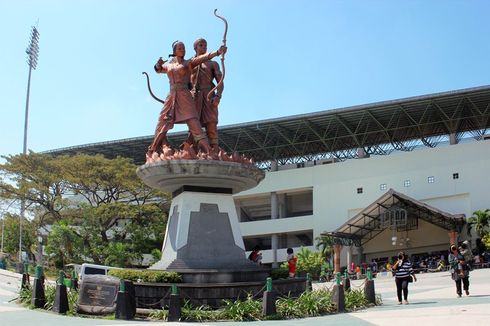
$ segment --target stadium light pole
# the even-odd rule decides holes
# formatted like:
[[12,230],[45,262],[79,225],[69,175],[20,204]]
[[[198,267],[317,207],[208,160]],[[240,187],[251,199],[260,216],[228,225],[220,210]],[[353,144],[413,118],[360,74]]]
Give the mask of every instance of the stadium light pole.
[[[39,53],[39,33],[36,27],[32,25],[30,38],[30,42],[26,50],[27,58],[27,63],[29,67],[28,81],[27,90],[26,100],[25,117],[24,129],[23,150],[23,154],[26,155],[27,153],[27,140],[28,122],[29,104],[30,90],[31,78],[32,70],[37,68],[37,64]],[[19,263],[23,262],[22,261],[22,221],[25,215],[25,200],[21,200],[21,204],[19,220]]]

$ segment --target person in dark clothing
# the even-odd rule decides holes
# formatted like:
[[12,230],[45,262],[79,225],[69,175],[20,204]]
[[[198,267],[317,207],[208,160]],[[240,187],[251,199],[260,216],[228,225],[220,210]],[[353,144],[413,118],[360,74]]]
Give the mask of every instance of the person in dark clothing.
[[256,245],[248,257],[248,259],[257,264],[261,265],[262,258],[262,254],[260,252],[260,247],[257,245]]
[[462,254],[459,252],[457,247],[453,244],[450,248],[450,253],[448,258],[451,269],[452,278],[455,282],[456,286],[457,296],[460,297],[462,296],[462,282],[463,284],[463,288],[466,295],[469,295],[469,269],[463,269],[461,274],[458,269],[458,265],[465,265],[466,263]]
[[395,273],[395,281],[397,289],[398,304],[402,304],[402,291],[403,293],[403,299],[404,299],[403,303],[408,305],[408,283],[412,282],[412,280],[417,281],[412,265],[407,256],[403,251],[398,254],[398,261],[393,265],[392,269]]

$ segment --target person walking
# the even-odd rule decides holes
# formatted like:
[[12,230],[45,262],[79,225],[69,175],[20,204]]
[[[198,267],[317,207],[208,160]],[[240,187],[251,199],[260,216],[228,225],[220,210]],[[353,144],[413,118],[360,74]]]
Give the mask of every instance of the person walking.
[[398,261],[393,265],[392,269],[395,273],[395,281],[397,290],[398,304],[402,305],[402,291],[403,293],[403,303],[408,305],[408,283],[410,283],[417,280],[412,267],[412,264],[404,252],[400,252],[398,255]]
[[450,253],[448,257],[449,264],[451,268],[451,272],[452,278],[455,281],[456,287],[457,296],[460,297],[462,296],[462,282],[463,284],[463,288],[466,295],[469,295],[469,268],[462,268],[467,265],[462,254],[458,250],[458,248],[453,243],[450,247]]

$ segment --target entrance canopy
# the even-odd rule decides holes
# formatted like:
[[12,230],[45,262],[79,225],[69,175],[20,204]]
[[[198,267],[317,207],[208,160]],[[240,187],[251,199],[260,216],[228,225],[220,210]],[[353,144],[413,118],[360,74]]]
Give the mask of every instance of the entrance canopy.
[[463,214],[452,214],[438,209],[394,190],[390,190],[341,226],[333,232],[326,232],[321,235],[332,236],[337,244],[361,246],[375,237],[386,229],[392,229],[397,231],[414,230],[418,228],[418,218],[440,227],[448,231],[455,231],[459,233],[466,222]]

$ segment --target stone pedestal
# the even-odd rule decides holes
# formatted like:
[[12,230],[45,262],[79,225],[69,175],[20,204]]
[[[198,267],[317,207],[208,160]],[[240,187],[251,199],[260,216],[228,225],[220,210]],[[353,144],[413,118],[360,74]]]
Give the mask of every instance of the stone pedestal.
[[172,161],[162,161],[144,165],[138,168],[137,173],[147,185],[165,191],[172,192],[173,197],[169,215],[165,239],[162,250],[162,259],[150,268],[182,273],[185,283],[201,283],[244,282],[265,280],[269,271],[247,260],[232,194],[256,186],[264,177],[264,172],[252,165],[230,162],[195,160],[174,160]]

